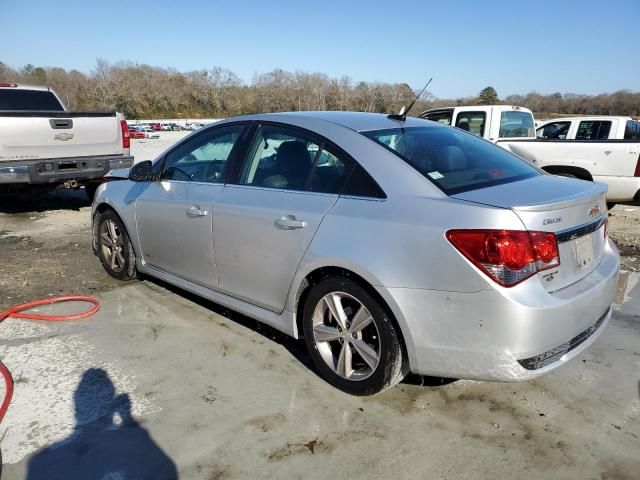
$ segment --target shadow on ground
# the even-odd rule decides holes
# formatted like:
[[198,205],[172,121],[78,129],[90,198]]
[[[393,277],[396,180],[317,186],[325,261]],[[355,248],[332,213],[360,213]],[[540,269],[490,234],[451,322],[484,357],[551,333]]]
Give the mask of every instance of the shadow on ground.
[[0,192],[0,213],[14,214],[36,212],[43,212],[55,210],[73,210],[77,211],[84,207],[90,206],[91,202],[88,198],[83,189],[74,190],[70,189],[65,189],[61,187],[53,189],[36,187],[20,191],[12,192]]
[[176,465],[153,440],[146,429],[142,428],[132,417],[130,400],[127,393],[116,395],[115,388],[107,373],[103,369],[93,368],[86,370],[74,394],[76,423],[74,431],[66,438],[40,451],[29,460],[27,480],[88,479],[138,479],[173,480],[178,478]]
[[[144,275],[141,279],[155,284],[200,306],[227,318],[244,327],[254,331],[264,337],[281,345],[299,362],[316,375],[322,379],[307,351],[306,345],[303,340],[298,340],[254,319],[174,286],[158,279]],[[457,379],[424,376],[410,373],[401,383],[429,387],[438,387],[455,382]]]

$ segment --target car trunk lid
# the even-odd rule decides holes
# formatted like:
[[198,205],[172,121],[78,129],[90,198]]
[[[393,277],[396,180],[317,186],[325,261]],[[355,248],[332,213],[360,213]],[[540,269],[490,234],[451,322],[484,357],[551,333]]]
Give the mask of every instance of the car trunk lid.
[[511,209],[516,213],[527,230],[534,231],[552,232],[556,234],[560,256],[560,266],[540,272],[538,275],[547,291],[554,291],[577,282],[593,271],[597,266],[603,254],[605,245],[604,226],[607,217],[606,196],[607,187],[603,184],[548,175],[541,175],[524,180],[456,194],[454,198],[492,206]]

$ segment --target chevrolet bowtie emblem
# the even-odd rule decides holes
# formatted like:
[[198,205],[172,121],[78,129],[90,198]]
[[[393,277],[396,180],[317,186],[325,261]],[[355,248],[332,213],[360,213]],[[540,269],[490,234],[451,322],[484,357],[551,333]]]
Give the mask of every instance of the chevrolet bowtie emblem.
[[54,140],[66,141],[72,139],[74,136],[74,134],[66,133],[58,133],[54,135]]
[[601,211],[600,207],[596,205],[592,207],[591,208],[588,213],[589,216],[594,217],[600,215]]

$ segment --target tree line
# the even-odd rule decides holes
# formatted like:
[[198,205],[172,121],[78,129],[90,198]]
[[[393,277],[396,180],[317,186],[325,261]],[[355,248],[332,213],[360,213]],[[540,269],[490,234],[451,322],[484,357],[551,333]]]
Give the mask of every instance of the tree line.
[[[186,72],[126,62],[112,64],[100,59],[91,74],[55,67],[37,67],[30,64],[16,69],[0,62],[0,81],[50,86],[55,90],[71,110],[115,110],[123,112],[129,118],[218,118],[253,113],[305,110],[347,110],[386,113],[397,112],[412,101],[416,94],[406,83],[356,82],[346,75],[335,79],[323,73],[291,72],[280,69],[257,75],[247,85],[232,71],[222,67]],[[485,87],[477,96],[449,99],[438,99],[428,92],[423,93],[411,113],[415,115],[427,109],[448,106],[502,103],[520,105],[531,109],[541,118],[568,114],[585,115],[640,115],[640,92],[625,90],[597,95],[588,95],[558,92],[548,95],[532,92],[525,95],[515,94],[500,98],[493,87]]]

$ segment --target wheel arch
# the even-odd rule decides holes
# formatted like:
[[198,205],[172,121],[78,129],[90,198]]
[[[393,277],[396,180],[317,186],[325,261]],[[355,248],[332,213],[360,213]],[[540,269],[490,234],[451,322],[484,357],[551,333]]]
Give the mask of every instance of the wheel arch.
[[96,238],[95,232],[96,233],[100,216],[107,211],[112,211],[120,220],[126,228],[136,259],[140,259],[140,253],[138,249],[137,238],[132,238],[132,232],[135,233],[126,220],[124,216],[119,213],[117,209],[111,204],[105,201],[101,201],[93,210],[92,221],[92,247],[95,253],[97,251]]
[[411,365],[412,349],[411,338],[399,308],[390,297],[385,298],[374,285],[377,284],[374,277],[367,272],[356,272],[355,269],[336,265],[327,265],[323,266],[317,266],[303,274],[294,291],[293,302],[293,332],[295,338],[302,338],[302,314],[306,298],[312,287],[324,279],[333,276],[340,276],[348,278],[355,282],[376,300],[384,310],[395,326],[399,335],[405,359]]
[[583,168],[574,166],[564,165],[551,165],[542,167],[542,169],[548,173],[555,175],[565,173],[573,175],[579,179],[590,181],[593,181],[593,177],[589,171]]

